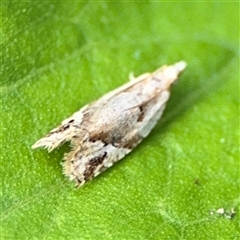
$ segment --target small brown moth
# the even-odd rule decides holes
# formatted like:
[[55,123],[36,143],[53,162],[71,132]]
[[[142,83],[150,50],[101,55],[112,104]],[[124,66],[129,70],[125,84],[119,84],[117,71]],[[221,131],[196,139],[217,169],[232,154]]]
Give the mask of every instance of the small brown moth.
[[105,170],[121,159],[140,143],[143,138],[147,136],[160,118],[165,108],[165,106],[170,96],[170,88],[172,83],[176,81],[180,73],[185,69],[186,65],[185,61],[181,61],[169,66],[164,66],[151,73],[146,73],[136,78],[131,77],[131,81],[116,89],[108,93],[101,98],[85,106],[64,121],[47,135],[36,142],[31,148],[44,147],[51,151],[65,142],[70,140],[72,147],[72,151],[64,156],[64,172],[70,179],[75,181],[77,186],[81,186],[87,181],[98,175]]

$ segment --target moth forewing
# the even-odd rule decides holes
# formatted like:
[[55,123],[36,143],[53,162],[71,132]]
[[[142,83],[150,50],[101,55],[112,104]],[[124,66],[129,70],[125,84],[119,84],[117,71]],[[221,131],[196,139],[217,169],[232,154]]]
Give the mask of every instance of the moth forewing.
[[160,118],[163,112],[170,95],[170,88],[172,83],[176,81],[180,73],[185,69],[186,64],[183,60],[173,65],[164,66],[151,73],[146,73],[136,78],[131,77],[131,81],[108,93],[101,98],[90,104],[85,106],[75,113],[69,118],[63,121],[58,127],[54,129],[47,135],[36,142],[31,148],[44,147],[50,151],[67,141],[71,141],[72,151],[64,156],[64,173],[79,186],[96,176],[111,166],[127,154],[147,136]]

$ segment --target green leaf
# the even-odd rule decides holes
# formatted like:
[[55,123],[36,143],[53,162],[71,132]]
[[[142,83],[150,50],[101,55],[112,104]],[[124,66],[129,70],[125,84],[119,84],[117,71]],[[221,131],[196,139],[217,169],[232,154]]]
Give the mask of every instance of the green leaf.
[[[240,238],[239,219],[239,49],[238,41],[239,25],[239,3],[201,2],[84,2],[3,2],[1,13],[2,78],[1,85],[1,184],[2,190],[1,239],[139,239],[236,239]],[[63,120],[81,107],[128,81],[129,72],[134,71],[135,76],[154,70],[164,64],[171,64],[180,60],[188,61],[188,67],[172,90],[172,95],[164,115],[152,132],[133,152],[98,177],[77,190],[62,174],[61,162],[65,152],[70,151],[67,144],[50,154],[43,149],[32,150],[31,145]],[[215,211],[222,208],[228,213],[233,208],[236,213],[235,217],[228,219],[226,214],[219,214]]]

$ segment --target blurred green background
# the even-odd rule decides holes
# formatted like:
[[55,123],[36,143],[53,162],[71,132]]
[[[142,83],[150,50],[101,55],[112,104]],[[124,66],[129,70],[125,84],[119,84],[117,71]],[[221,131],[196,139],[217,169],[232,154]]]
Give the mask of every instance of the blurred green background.
[[[139,239],[240,239],[239,214],[239,24],[239,3],[235,2],[124,2],[84,2],[1,2],[1,9],[1,141],[1,186],[2,190],[1,239]],[[164,115],[152,132],[134,151],[110,169],[78,190],[62,174],[61,162],[65,152],[69,151],[68,144],[49,154],[44,149],[32,150],[31,145],[79,108],[128,81],[128,74],[132,71],[136,76],[142,73],[152,71],[164,64],[171,64],[182,59],[188,62],[188,67],[172,90],[172,95]],[[228,212],[232,207],[236,212],[236,216],[232,219],[216,214],[218,208],[223,208]]]

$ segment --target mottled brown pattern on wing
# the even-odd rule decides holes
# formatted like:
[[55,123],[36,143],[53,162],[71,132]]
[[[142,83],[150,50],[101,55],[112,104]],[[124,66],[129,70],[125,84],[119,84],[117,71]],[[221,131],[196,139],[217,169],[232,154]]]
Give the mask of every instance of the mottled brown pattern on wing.
[[87,181],[93,178],[94,176],[94,170],[100,165],[101,165],[104,160],[107,156],[107,152],[104,152],[103,155],[101,155],[97,157],[92,158],[89,162],[86,167],[86,169],[83,174],[84,175],[84,179]]
[[68,118],[63,121],[58,127],[54,129],[47,135],[36,142],[31,148],[44,147],[51,151],[65,142],[71,141],[72,151],[64,156],[64,173],[80,187],[86,182],[99,174],[121,159],[140,143],[143,138],[147,136],[160,118],[163,112],[170,95],[170,87],[177,79],[179,75],[186,67],[186,63],[182,61],[170,66],[165,65],[154,72],[145,74],[131,80],[131,81],[108,93],[99,99],[85,106]]

